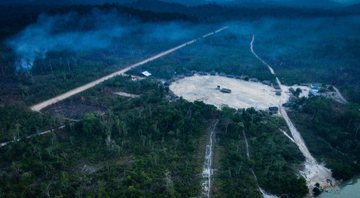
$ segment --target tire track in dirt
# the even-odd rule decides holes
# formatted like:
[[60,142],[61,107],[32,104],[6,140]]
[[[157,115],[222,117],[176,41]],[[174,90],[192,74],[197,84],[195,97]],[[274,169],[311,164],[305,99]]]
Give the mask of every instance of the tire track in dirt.
[[[300,173],[305,179],[307,181],[307,185],[311,194],[314,187],[316,183],[319,183],[321,188],[324,189],[332,187],[333,184],[335,184],[335,180],[332,176],[331,170],[327,168],[323,165],[318,163],[312,155],[308,149],[300,133],[296,128],[291,120],[282,104],[286,102],[284,97],[281,97],[279,103],[279,108],[281,116],[283,117],[290,131],[292,136],[292,140],[294,140],[299,149],[305,157],[304,170],[300,171]],[[250,50],[255,57],[265,65],[269,68],[270,71],[274,76],[281,89],[283,95],[285,95],[285,86],[281,82],[277,76],[273,68],[256,54],[254,47],[255,36],[253,35],[252,39],[250,43]]]

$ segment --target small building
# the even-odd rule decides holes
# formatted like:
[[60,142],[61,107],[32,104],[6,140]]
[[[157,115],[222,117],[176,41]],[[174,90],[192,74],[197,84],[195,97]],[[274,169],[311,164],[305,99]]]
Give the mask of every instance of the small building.
[[274,89],[279,90],[281,90],[281,88],[279,84],[275,84],[273,85]]
[[145,71],[141,73],[143,74],[141,75],[144,75],[145,77],[149,77],[153,74],[149,73],[151,72]]
[[258,82],[260,81],[256,78],[250,78],[249,81],[252,82]]
[[246,75],[242,75],[239,77],[243,80],[244,80],[248,81],[249,79],[250,78]]
[[219,90],[223,93],[227,93],[229,94],[233,91],[231,89],[223,88]]
[[206,76],[208,74],[205,72],[199,72],[197,73],[201,76]]
[[271,107],[269,107],[269,110],[270,114],[277,114],[279,110],[279,108],[275,106]]
[[215,71],[211,71],[210,74],[211,76],[215,76],[217,73]]
[[275,92],[276,96],[281,96],[282,95],[281,91],[277,91]]
[[144,78],[139,76],[133,75],[131,77],[132,82],[133,81],[135,81],[143,79]]
[[227,75],[228,78],[235,78],[235,75]]
[[272,85],[271,81],[267,80],[265,80],[261,82],[265,85],[271,86]]
[[315,96],[319,96],[319,94],[318,90],[311,90],[310,89],[309,94],[310,97]]

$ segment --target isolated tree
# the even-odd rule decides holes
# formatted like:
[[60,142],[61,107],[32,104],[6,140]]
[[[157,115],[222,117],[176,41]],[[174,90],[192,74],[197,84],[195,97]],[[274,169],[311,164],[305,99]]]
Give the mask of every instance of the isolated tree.
[[98,122],[97,123],[97,119],[96,116],[92,113],[86,113],[83,118],[82,129],[82,130],[85,134],[89,136],[93,134],[94,132],[95,127]]
[[21,84],[20,83],[19,88],[23,99],[27,96],[29,91],[29,87],[25,85]]
[[238,122],[236,125],[236,127],[237,131],[241,131],[244,130],[244,123],[242,122]]
[[293,96],[299,97],[302,92],[303,91],[299,88],[297,88],[293,94],[295,95]]

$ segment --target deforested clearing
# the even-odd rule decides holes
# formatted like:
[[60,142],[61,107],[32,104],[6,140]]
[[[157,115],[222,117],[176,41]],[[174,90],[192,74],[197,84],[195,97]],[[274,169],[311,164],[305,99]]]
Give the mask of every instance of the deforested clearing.
[[[280,97],[276,95],[274,88],[257,82],[252,82],[231,78],[220,76],[209,76],[211,75],[204,76],[197,75],[188,77],[178,80],[170,85],[170,90],[174,92],[174,94],[180,96],[189,101],[203,101],[204,103],[211,104],[219,108],[220,108],[224,105],[238,109],[239,108],[249,108],[253,107],[258,110],[265,110],[272,106],[278,106],[280,101]],[[224,93],[219,90],[224,89],[231,89],[231,93]]]

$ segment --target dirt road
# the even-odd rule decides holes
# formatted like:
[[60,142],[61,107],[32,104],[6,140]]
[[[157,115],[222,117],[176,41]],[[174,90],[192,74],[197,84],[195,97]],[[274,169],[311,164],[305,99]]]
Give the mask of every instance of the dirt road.
[[204,197],[209,198],[210,196],[211,190],[211,186],[212,168],[213,148],[214,147],[213,144],[215,136],[215,130],[219,120],[216,120],[212,126],[210,132],[208,144],[206,146],[205,159],[203,167],[202,178],[203,176],[202,189],[202,193]]
[[[325,189],[331,187],[331,183],[335,184],[335,180],[332,176],[332,172],[323,165],[318,163],[314,157],[312,156],[305,143],[300,133],[296,128],[289,117],[285,109],[282,105],[286,102],[286,97],[284,97],[287,87],[283,85],[279,79],[276,75],[272,67],[257,55],[254,50],[254,45],[255,37],[253,34],[252,40],[250,44],[250,49],[256,58],[269,68],[270,71],[274,76],[282,91],[282,97],[280,97],[279,106],[280,113],[284,119],[291,133],[292,138],[304,156],[306,160],[304,166],[304,170],[300,172],[302,176],[306,179],[308,188],[312,194],[312,190],[316,183],[320,184],[321,188]],[[327,181],[332,181],[330,183]]]
[[[258,179],[254,171],[253,172],[253,168],[251,168],[252,175],[254,176],[255,180],[256,183],[259,190],[263,197],[264,198],[277,198],[277,196],[271,195],[265,192],[266,191],[262,189],[259,184]],[[246,149],[246,154],[249,161],[251,160],[249,149],[249,146],[245,130],[242,130],[242,133],[244,138]]]
[[252,38],[250,45],[250,49],[253,55],[260,61],[265,65],[267,66],[271,73],[271,74],[275,75],[275,73],[272,67],[266,62],[255,53],[254,48],[254,44],[253,46],[255,39],[255,35],[253,35]]
[[140,97],[140,95],[132,94],[124,92],[116,92],[113,94],[120,96],[131,98],[136,98]]
[[348,102],[343,96],[339,90],[335,87],[334,88],[334,89],[337,94],[339,100],[338,101],[343,104],[349,103]]
[[[194,43],[198,41],[198,39],[194,39],[178,46],[168,50],[146,59],[142,61],[126,67],[120,70],[115,72],[96,80],[71,90],[65,93],[35,105],[30,108],[34,111],[40,111],[45,108],[58,102],[66,99],[77,94],[93,87],[107,80],[117,76],[121,75],[130,70],[155,60],[165,56],[176,51]],[[221,28],[211,33],[214,33],[208,36],[210,36],[218,33],[222,31],[227,29],[229,27],[225,27]],[[208,35],[209,34],[205,34],[204,36]]]
[[56,130],[60,130],[66,127],[64,126],[66,125],[63,125],[57,128],[48,130],[41,132],[26,136],[25,137],[16,139],[11,141],[0,143],[0,148],[5,146],[11,143],[18,142],[25,139],[30,139],[35,137],[44,135],[50,133],[54,132]]

